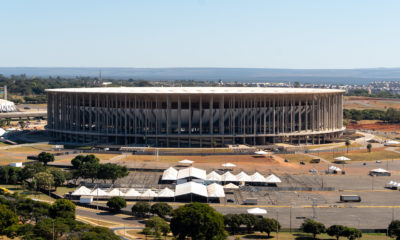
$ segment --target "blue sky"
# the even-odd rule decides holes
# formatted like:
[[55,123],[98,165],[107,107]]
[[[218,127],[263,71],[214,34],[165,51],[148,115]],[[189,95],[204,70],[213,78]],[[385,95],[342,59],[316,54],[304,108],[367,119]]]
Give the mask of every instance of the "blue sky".
[[136,67],[243,67],[266,68],[349,68],[400,67],[400,1],[378,0],[341,0],[329,1],[321,0],[265,1],[249,0],[245,1],[225,0],[183,0],[179,1],[169,0],[115,1],[87,0],[51,1],[31,0],[2,0],[0,4],[0,67],[7,67]]

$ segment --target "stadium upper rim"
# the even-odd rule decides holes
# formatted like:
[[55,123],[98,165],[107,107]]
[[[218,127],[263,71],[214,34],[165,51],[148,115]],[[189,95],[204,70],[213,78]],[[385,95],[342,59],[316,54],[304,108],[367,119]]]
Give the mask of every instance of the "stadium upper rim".
[[346,90],[334,89],[306,88],[277,88],[269,87],[271,88],[257,87],[99,87],[95,88],[70,88],[48,89],[44,90],[47,92],[74,93],[96,93],[119,94],[315,94],[338,93],[344,93]]

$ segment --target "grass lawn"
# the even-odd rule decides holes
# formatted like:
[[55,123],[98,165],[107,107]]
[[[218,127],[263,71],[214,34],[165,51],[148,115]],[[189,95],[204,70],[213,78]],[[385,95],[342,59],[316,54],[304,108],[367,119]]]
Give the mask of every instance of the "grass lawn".
[[313,157],[302,154],[277,154],[277,156],[282,157],[284,159],[288,159],[290,163],[291,162],[299,162],[301,161],[308,162],[313,159]]
[[66,187],[57,187],[56,193],[60,195],[62,195],[66,193],[70,193],[68,192],[73,191],[77,188],[73,187],[72,188]]
[[0,185],[0,187],[6,188],[11,191],[26,195],[28,197],[33,199],[37,199],[47,201],[51,201],[51,202],[55,201],[55,199],[50,197],[47,195],[40,192],[36,193],[35,191],[31,191],[27,190],[21,188],[21,185],[13,185],[7,184],[9,185]]
[[344,156],[349,158],[353,161],[368,161],[385,160],[400,159],[400,154],[395,152],[389,151],[382,149],[375,149],[377,150],[371,149],[373,150],[369,153],[365,150],[364,150],[353,152],[346,153],[346,152],[331,154],[333,153],[320,153],[319,156],[333,162],[333,158],[339,157],[340,156]]

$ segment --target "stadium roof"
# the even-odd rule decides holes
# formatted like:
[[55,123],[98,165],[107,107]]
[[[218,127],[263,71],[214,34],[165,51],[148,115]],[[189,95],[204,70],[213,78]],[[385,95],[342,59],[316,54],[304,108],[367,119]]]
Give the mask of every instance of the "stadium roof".
[[253,87],[98,87],[96,88],[70,88],[50,89],[46,89],[47,92],[58,92],[81,93],[120,93],[124,94],[128,93],[137,94],[302,94],[325,93],[343,93],[345,90],[333,89],[302,88],[275,88]]

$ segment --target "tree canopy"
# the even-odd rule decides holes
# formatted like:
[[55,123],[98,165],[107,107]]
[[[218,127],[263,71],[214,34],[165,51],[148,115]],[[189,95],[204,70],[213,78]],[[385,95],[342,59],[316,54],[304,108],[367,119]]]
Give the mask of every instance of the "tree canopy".
[[183,240],[187,237],[191,237],[191,239],[196,240],[215,240],[226,239],[226,236],[223,219],[223,216],[207,204],[201,203],[191,203],[180,207],[174,210],[170,225],[172,232],[177,239]]

